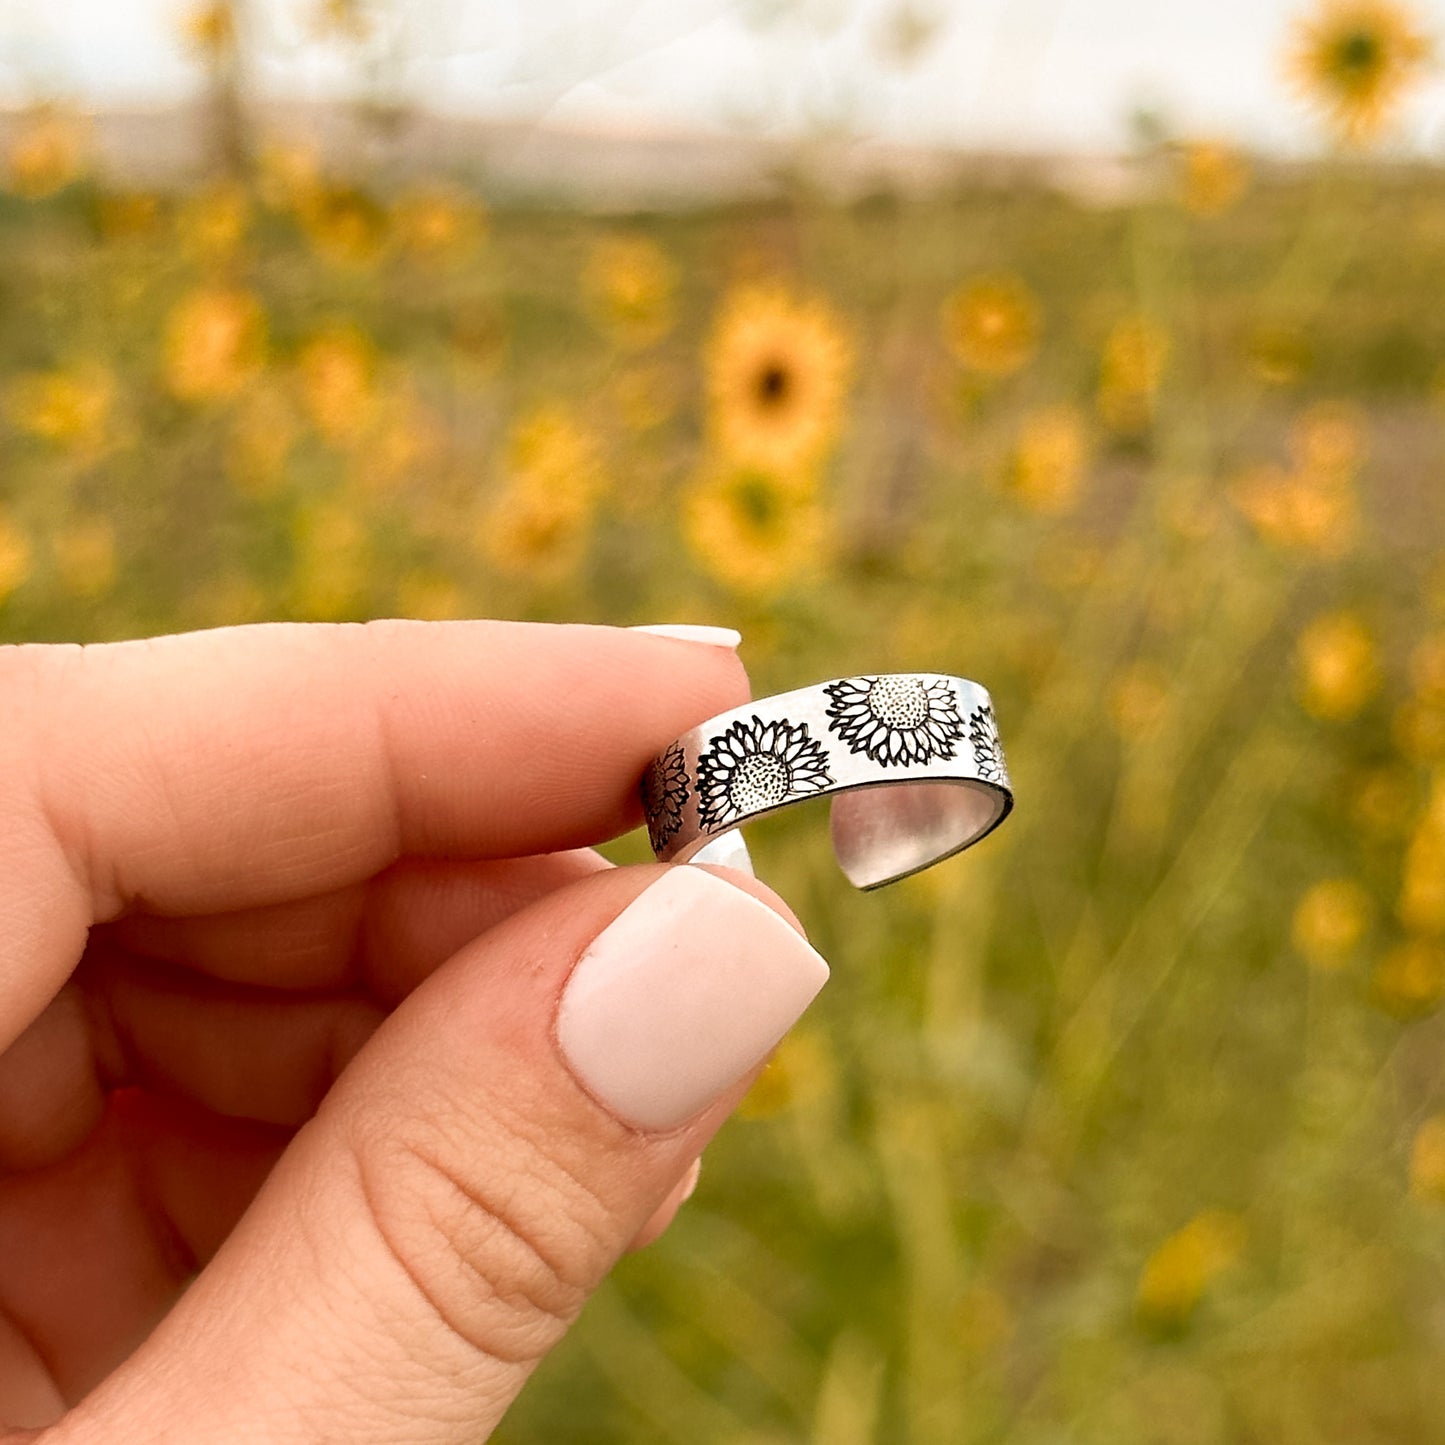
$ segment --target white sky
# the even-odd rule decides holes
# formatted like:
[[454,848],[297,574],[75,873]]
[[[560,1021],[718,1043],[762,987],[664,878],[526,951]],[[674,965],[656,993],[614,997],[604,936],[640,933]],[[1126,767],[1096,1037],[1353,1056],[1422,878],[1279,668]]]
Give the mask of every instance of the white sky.
[[[384,0],[386,42],[344,64],[335,49],[308,38],[307,17],[316,0],[251,0],[265,58],[259,79],[271,91],[319,98],[348,93],[367,58],[390,87],[421,103],[482,114],[544,116],[563,122],[795,130],[837,125],[867,135],[988,148],[1102,149],[1120,144],[1130,110],[1144,103],[1160,109],[1180,133],[1215,135],[1285,151],[1311,150],[1319,133],[1282,84],[1279,58],[1293,19],[1314,0]],[[195,92],[199,76],[176,36],[183,0],[0,0],[0,103],[56,92],[97,105],[166,102]],[[913,69],[900,73],[879,63],[876,41],[884,17],[902,4],[938,16],[942,27],[935,42]],[[1438,73],[1418,93],[1399,129],[1401,147],[1445,158],[1445,73]],[[1445,55],[1445,0],[1416,0],[1415,9]]]

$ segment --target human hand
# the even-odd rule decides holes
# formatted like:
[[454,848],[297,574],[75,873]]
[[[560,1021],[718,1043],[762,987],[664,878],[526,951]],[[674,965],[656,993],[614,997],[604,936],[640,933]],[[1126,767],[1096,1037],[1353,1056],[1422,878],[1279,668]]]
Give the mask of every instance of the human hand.
[[0,850],[0,1445],[45,1444],[445,1445],[481,1441],[623,1251],[666,1227],[700,1154],[772,1047],[826,979],[826,968],[760,883],[693,866],[612,868],[588,847],[641,821],[634,785],[647,759],[676,734],[747,697],[743,670],[730,650],[619,629],[492,623],[257,626],[108,646],[0,648]]

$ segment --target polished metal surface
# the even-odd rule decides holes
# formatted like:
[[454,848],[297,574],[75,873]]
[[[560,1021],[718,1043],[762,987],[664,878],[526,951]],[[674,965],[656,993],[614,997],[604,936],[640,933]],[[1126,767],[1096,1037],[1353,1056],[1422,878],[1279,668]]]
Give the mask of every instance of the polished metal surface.
[[1006,818],[1014,800],[989,695],[977,682],[940,674],[861,674],[761,699],[719,715],[678,738],[651,762],[641,785],[650,838],[659,861],[728,862],[752,871],[738,828],[750,820],[812,798],[830,797],[832,846],[846,876],[861,889],[875,888],[918,871],[978,841]]

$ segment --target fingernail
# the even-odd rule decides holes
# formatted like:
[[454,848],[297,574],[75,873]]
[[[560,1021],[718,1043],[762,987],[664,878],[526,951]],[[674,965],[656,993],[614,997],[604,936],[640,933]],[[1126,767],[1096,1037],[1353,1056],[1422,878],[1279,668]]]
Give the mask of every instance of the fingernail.
[[688,860],[689,864],[697,865],[710,864],[729,867],[747,874],[756,877],[749,850],[740,832],[736,828],[712,838]]
[[734,649],[741,643],[741,634],[734,629],[702,625],[680,624],[657,624],[637,626],[629,629],[681,640]]
[[680,1187],[680,1204],[689,1201],[696,1190],[700,1177],[702,1162],[700,1155],[693,1162],[686,1174]]
[[667,1130],[685,1122],[761,1062],[800,1016],[828,978],[828,964],[783,918],[754,896],[703,869],[679,866],[667,870],[600,933],[576,964],[561,997],[556,1033],[563,1059],[584,1088],[620,1119],[642,1129]]

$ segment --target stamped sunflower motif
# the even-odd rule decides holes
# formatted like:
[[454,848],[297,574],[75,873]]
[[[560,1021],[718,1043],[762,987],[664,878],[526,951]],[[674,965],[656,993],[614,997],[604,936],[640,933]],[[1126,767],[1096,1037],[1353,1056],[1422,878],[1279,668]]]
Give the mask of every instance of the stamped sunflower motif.
[[854,753],[862,753],[884,766],[924,763],[940,758],[952,758],[966,731],[959,713],[953,688],[946,681],[904,676],[854,677],[829,684],[824,689],[830,699],[827,710],[830,726]]
[[833,782],[827,768],[827,752],[802,723],[784,721],[766,722],[755,714],[749,721],[736,721],[723,733],[711,739],[698,764],[699,817],[704,829],[712,830],[749,813],[775,806],[790,798],[820,791]]
[[650,843],[655,853],[662,851],[681,826],[683,808],[688,798],[690,788],[682,747],[674,742],[661,754],[652,760],[642,778],[641,795],[646,817]]
[[1010,783],[996,721],[991,706],[986,705],[971,713],[968,720],[968,731],[980,777],[984,780],[1009,788]]

